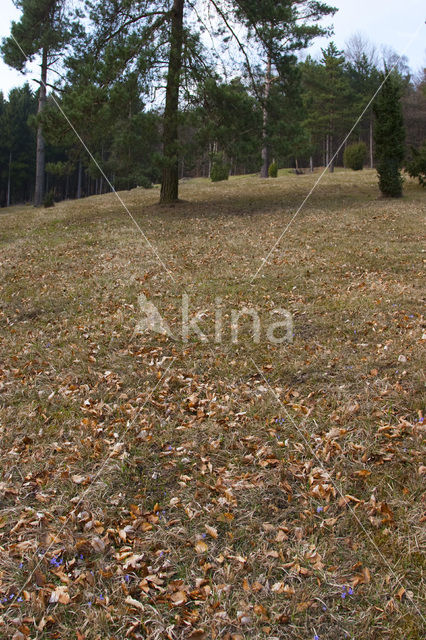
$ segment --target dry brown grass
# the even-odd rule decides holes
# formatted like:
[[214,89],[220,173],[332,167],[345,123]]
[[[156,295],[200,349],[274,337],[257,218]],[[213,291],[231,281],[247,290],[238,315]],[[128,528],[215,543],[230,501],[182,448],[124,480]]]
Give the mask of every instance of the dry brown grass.
[[[0,502],[0,637],[41,639],[186,638],[326,640],[419,640],[424,637],[424,492],[422,373],[422,248],[420,236],[425,193],[408,181],[404,200],[380,200],[374,172],[340,172],[326,176],[253,283],[249,282],[317,177],[283,175],[275,181],[246,176],[214,185],[199,179],[181,184],[182,203],[169,209],[157,206],[158,190],[135,190],[120,194],[173,276],[166,272],[113,195],[59,204],[52,210],[18,208],[0,212],[1,233]],[[176,334],[179,330],[181,293],[191,295],[191,313],[204,312],[203,329],[213,339],[205,345],[192,336],[187,345],[161,336],[133,334],[139,319],[138,296],[142,292],[156,304]],[[295,318],[295,337],[291,345],[254,344],[246,326],[237,345],[230,342],[230,310],[254,306],[264,320],[275,306],[287,308]],[[213,343],[215,298],[221,297],[226,327],[222,344]],[[51,593],[64,586],[63,603],[49,603]],[[344,585],[354,593],[341,598]]]

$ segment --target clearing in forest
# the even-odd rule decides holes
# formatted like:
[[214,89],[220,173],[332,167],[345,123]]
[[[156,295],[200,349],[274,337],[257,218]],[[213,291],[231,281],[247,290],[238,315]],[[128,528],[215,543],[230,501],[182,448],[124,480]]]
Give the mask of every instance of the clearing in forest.
[[[170,208],[158,207],[158,189],[122,192],[121,197],[164,263],[166,270],[113,194],[60,204],[50,210],[21,207],[1,212],[0,503],[0,638],[111,640],[115,638],[340,640],[344,638],[421,640],[424,631],[422,534],[425,522],[422,486],[424,479],[421,350],[425,337],[421,314],[422,270],[421,228],[425,193],[413,182],[407,182],[403,200],[380,200],[374,171],[327,175],[267,260],[263,262],[318,176],[282,175],[274,181],[245,176],[217,184],[197,179],[181,184],[181,204]],[[293,318],[293,340],[276,344],[265,337],[272,310],[285,308]],[[153,304],[174,335],[135,331],[145,317],[141,299]],[[253,341],[251,316],[240,317],[238,339],[232,342],[232,313],[246,308],[258,311],[261,327],[260,341]],[[207,341],[191,330],[186,340],[181,337],[182,294]],[[221,336],[215,336],[217,317],[223,322]]]

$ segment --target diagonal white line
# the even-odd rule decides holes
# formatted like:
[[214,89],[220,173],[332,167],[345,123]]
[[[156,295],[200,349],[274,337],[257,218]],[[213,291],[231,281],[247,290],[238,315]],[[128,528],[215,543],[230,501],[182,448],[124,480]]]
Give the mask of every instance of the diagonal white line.
[[[148,247],[150,248],[164,269],[170,276],[174,282],[177,282],[171,270],[166,265],[160,256],[157,250],[148,239],[145,233],[121,197],[116,190],[100,165],[66,114],[57,100],[55,95],[51,92],[51,98],[73,132],[107,183],[111,190],[127,213],[138,231],[139,231]],[[26,60],[29,61],[28,57],[17,40],[11,32],[12,38]],[[41,81],[45,88],[47,89],[47,84]]]
[[[286,408],[279,397],[254,360],[250,357],[253,364],[267,385],[273,395],[305,442],[312,455],[321,467],[323,469],[323,464],[303,432]],[[382,553],[355,512],[350,503],[348,503],[348,507],[351,513],[387,567],[391,572],[397,582],[401,581],[393,570],[393,568]],[[408,596],[408,591],[406,591],[407,598],[411,601],[417,612],[424,622],[426,623],[426,619],[417,606],[412,597]],[[329,473],[331,483],[342,498],[345,498],[343,492],[333,479]],[[314,421],[317,427],[317,423]]]
[[385,78],[372,97],[348,133],[327,165],[324,169],[315,183],[297,210],[294,214],[277,240],[265,258],[262,259],[262,263],[250,281],[250,285],[254,281],[267,262],[269,258],[279,243],[314,192],[322,180],[324,176],[344,146],[363,117],[382,89],[384,85],[397,66],[399,61],[409,49],[418,36],[425,23],[422,23],[413,36],[404,51],[399,57],[387,74]]
[[[119,437],[123,440],[145,407],[152,397],[154,393],[167,374],[177,357],[174,357],[161,377],[155,386],[152,390],[142,406],[137,412],[133,419],[128,423],[126,429]],[[113,452],[111,452],[91,480],[91,484],[87,488],[80,497],[78,501],[70,513],[76,512],[77,508],[79,507],[87,494],[90,490],[91,486],[96,481],[103,471],[111,458]],[[10,602],[12,606],[17,600],[31,580],[34,574],[40,566],[42,562],[41,558],[32,571],[19,591]],[[68,515],[56,535],[59,536],[69,521],[71,515]],[[45,557],[49,550],[54,546],[54,542],[51,543],[46,550],[43,557]]]

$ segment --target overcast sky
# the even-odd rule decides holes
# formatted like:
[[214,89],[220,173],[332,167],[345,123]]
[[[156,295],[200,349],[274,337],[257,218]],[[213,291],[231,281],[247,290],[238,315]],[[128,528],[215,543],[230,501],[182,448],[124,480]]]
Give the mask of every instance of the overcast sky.
[[[412,70],[416,72],[426,66],[426,28],[425,23],[426,9],[424,0],[328,0],[329,4],[336,6],[339,10],[332,21],[326,22],[333,22],[335,34],[333,38],[339,48],[343,48],[349,37],[355,33],[360,33],[376,44],[390,46],[400,54],[406,53]],[[6,96],[12,87],[20,85],[38,75],[38,71],[34,66],[25,77],[0,62],[0,88]],[[0,32],[0,38],[9,34],[11,20],[19,20],[19,13],[13,4],[12,0],[0,0],[1,13]],[[326,40],[318,40],[312,48],[313,55],[319,53],[321,47],[326,45]],[[413,36],[417,31],[417,36],[413,42]]]

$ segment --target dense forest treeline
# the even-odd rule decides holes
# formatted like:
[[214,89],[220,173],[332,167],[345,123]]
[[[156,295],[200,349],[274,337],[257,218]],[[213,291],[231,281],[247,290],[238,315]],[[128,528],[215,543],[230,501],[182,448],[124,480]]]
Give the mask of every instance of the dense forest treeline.
[[[263,15],[252,15],[257,9],[247,0],[241,22],[256,18],[264,30],[260,35],[255,57],[249,59],[243,42],[241,62],[232,64],[232,74],[206,54],[202,36],[187,29],[173,32],[163,26],[177,17],[172,12],[152,11],[161,26],[159,40],[153,40],[153,23],[144,26],[149,35],[131,29],[131,24],[141,19],[139,14],[133,18],[129,6],[154,3],[126,3],[125,20],[112,14],[109,1],[95,17],[96,2],[87,4],[93,14],[64,15],[65,2],[42,0],[38,6],[45,5],[52,13],[42,14],[48,26],[45,37],[25,35],[30,58],[41,55],[42,77],[39,90],[33,91],[28,84],[12,90],[7,98],[0,93],[0,206],[33,200],[37,173],[43,194],[51,192],[56,200],[82,197],[116,190],[148,187],[163,180],[170,157],[179,178],[210,176],[213,163],[221,162],[231,174],[258,173],[267,176],[271,162],[298,170],[343,164],[344,147],[332,161],[343,140],[380,85],[384,68],[391,70],[401,87],[406,137],[406,158],[410,157],[412,147],[419,148],[426,137],[426,72],[413,78],[405,61],[389,51],[381,52],[358,36],[351,39],[343,53],[331,41],[317,60],[310,56],[302,60],[297,54],[315,37],[328,31],[305,21],[305,31],[294,29],[288,39],[291,45],[282,46],[283,32],[277,31],[280,21],[263,7]],[[363,141],[367,147],[366,165],[375,166],[373,105],[369,106],[347,143]],[[24,68],[26,61],[8,38],[3,43],[4,60],[17,68]],[[171,66],[176,37],[182,38],[179,78],[171,78]],[[34,0],[22,0],[23,19],[32,20],[30,9]],[[328,5],[319,4],[317,19],[335,13]],[[174,117],[170,109],[172,89],[176,103],[176,84],[179,103]],[[92,31],[84,31],[81,25],[91,17]],[[49,85],[52,69],[60,80]],[[170,137],[174,125],[178,133],[177,141]],[[275,3],[293,8],[294,2]],[[18,37],[20,24],[13,26]],[[163,89],[166,83],[166,112]],[[222,29],[218,34],[228,40]]]

